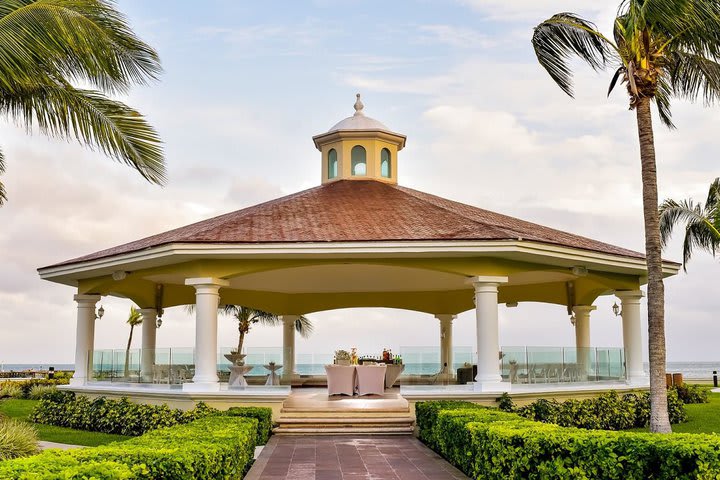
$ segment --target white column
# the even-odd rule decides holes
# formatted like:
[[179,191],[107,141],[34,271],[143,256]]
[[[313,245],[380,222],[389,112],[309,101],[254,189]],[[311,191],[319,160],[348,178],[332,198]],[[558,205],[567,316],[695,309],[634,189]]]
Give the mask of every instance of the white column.
[[219,299],[219,289],[230,284],[225,280],[214,278],[186,278],[185,284],[194,287],[196,291],[196,329],[195,352],[195,373],[192,383],[183,383],[183,390],[201,392],[218,391],[220,387],[217,371],[217,356],[218,352],[217,339],[217,323]]
[[499,359],[500,350],[499,345],[498,296],[498,286],[507,282],[507,277],[473,277],[471,281],[474,287],[475,295],[478,355],[477,366],[477,374],[474,385],[474,390],[484,392],[502,392],[510,390],[510,382],[502,382]]
[[453,346],[452,335],[452,322],[458,316],[451,314],[438,314],[434,316],[440,321],[440,354],[441,378],[448,379],[453,377],[452,362],[452,350]]
[[94,331],[96,316],[96,303],[102,298],[98,295],[81,295],[79,294],[74,296],[74,300],[77,304],[76,344],[75,361],[75,370],[73,376],[70,381],[70,385],[75,386],[81,386],[86,384],[90,377],[89,364],[92,358],[92,351],[94,348]]
[[634,291],[616,291],[615,295],[621,300],[622,308],[623,340],[625,355],[627,382],[632,385],[647,385],[650,379],[644,370],[642,348],[642,333],[640,307],[641,300],[643,296],[643,292],[639,290]]
[[153,308],[139,309],[142,316],[142,334],[141,357],[141,376],[144,382],[151,382],[153,378],[153,367],[155,363],[156,353],[157,311]]
[[283,327],[283,359],[282,380],[286,382],[291,381],[294,376],[296,376],[295,367],[295,323],[299,315],[282,315]]
[[581,376],[583,380],[587,379],[588,371],[588,366],[592,363],[590,360],[590,313],[598,308],[595,306],[582,306],[573,306],[573,312],[575,316],[576,357]]

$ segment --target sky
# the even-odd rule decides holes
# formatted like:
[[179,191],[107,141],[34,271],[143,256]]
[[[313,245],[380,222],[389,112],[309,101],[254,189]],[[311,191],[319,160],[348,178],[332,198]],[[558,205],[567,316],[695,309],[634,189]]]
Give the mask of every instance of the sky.
[[[121,0],[117,3],[137,33],[159,51],[165,72],[157,83],[133,90],[125,100],[146,116],[164,139],[169,182],[164,188],[148,184],[133,170],[73,143],[47,139],[4,120],[0,124],[0,142],[7,161],[4,181],[10,200],[0,211],[0,362],[48,364],[73,362],[76,312],[73,288],[40,280],[35,269],[319,185],[321,172],[320,155],[310,139],[351,114],[356,92],[362,94],[366,114],[408,137],[407,146],[399,155],[399,184],[639,251],[644,249],[639,157],[635,120],[622,89],[606,97],[610,76],[577,64],[575,100],[563,94],[536,62],[530,42],[533,26],[554,13],[572,11],[593,20],[607,32],[618,3],[595,0],[410,0],[393,2],[349,0],[240,2],[225,0],[199,2],[160,0]],[[671,132],[655,122],[660,198],[703,200],[718,170],[720,109],[678,101],[672,106],[677,130]],[[298,353],[323,354],[356,345],[361,353],[439,344],[439,322],[428,314],[386,309],[353,309],[310,314],[316,333],[297,342]],[[718,352],[720,296],[716,279],[720,263],[706,254],[696,253],[685,272],[666,281],[666,323],[669,361],[717,361]],[[564,307],[528,303],[512,309],[500,306],[500,345],[574,346],[574,332]],[[124,348],[130,328],[124,323],[131,305],[129,300],[104,297],[105,316],[96,324],[96,348]],[[622,347],[621,320],[611,312],[615,297],[599,297],[591,321],[591,343],[600,347]],[[188,347],[194,344],[194,320],[180,308],[168,309],[158,335],[158,347]],[[475,346],[475,312],[463,312],[455,322],[455,346]],[[282,328],[256,327],[245,340],[249,348],[281,346]],[[236,326],[230,318],[219,318],[219,346],[236,344]],[[667,259],[682,259],[679,233],[664,254]]]

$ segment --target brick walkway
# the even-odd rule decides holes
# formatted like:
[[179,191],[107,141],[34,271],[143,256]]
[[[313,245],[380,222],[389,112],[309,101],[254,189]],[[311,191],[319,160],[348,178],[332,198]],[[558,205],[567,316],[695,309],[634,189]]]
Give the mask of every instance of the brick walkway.
[[381,480],[439,480],[468,479],[465,475],[413,437],[409,436],[276,436],[272,437],[246,477],[246,480],[356,480],[364,479]]

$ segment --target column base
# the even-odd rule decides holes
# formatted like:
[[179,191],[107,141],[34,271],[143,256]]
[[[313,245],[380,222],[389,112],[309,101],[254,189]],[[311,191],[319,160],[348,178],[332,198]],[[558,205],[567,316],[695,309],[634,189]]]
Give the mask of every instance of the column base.
[[474,392],[485,393],[502,393],[511,391],[511,382],[472,382],[473,390]]
[[186,392],[216,392],[220,391],[220,382],[203,382],[197,383],[193,382],[189,382],[182,385],[182,390]]
[[642,387],[649,387],[650,382],[649,375],[644,374],[642,375],[632,375],[627,378],[626,383],[631,386]]
[[69,385],[72,386],[82,386],[86,385],[86,378],[82,377],[71,377],[69,381]]

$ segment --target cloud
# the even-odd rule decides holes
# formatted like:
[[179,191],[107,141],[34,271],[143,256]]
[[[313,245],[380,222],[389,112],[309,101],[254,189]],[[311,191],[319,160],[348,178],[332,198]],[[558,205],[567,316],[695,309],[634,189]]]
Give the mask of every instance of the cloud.
[[420,43],[431,44],[444,44],[462,49],[487,48],[494,46],[495,42],[490,39],[487,35],[482,33],[475,29],[450,25],[438,24],[432,25],[422,25],[417,28],[421,34],[417,41]]
[[615,12],[617,8],[617,2],[608,2],[600,0],[576,0],[570,1],[548,0],[516,1],[494,0],[459,0],[459,3],[465,5],[482,14],[485,19],[495,21],[517,22],[532,21],[541,21],[558,12],[572,12],[579,13],[591,19],[607,12]]

